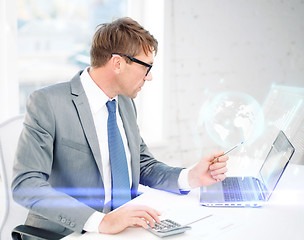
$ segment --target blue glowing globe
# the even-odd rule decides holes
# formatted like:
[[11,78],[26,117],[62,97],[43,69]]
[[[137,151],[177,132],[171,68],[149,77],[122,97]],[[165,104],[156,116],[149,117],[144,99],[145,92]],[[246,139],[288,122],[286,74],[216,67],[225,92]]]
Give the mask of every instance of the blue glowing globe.
[[228,148],[243,141],[247,144],[253,143],[260,135],[263,131],[264,127],[264,115],[259,103],[254,98],[247,94],[239,92],[225,92],[214,97],[208,105],[204,114],[204,119],[206,130],[211,139],[221,146]]

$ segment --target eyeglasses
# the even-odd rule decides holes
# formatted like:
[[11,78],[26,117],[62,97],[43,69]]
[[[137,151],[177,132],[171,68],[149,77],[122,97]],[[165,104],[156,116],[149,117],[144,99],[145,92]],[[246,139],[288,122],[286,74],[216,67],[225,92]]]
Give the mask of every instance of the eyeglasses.
[[151,65],[142,61],[139,60],[133,57],[123,54],[118,53],[114,53],[112,54],[117,54],[117,55],[126,57],[133,62],[137,63],[144,66],[148,68],[145,76],[147,76],[149,73],[153,65]]

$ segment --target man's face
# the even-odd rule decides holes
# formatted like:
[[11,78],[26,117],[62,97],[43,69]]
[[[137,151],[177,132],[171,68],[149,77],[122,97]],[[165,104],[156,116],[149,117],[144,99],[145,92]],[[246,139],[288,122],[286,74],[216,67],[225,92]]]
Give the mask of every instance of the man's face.
[[[120,94],[131,98],[135,98],[143,86],[146,80],[147,81],[151,81],[152,79],[152,75],[151,71],[147,74],[148,67],[140,64],[136,62],[126,63],[124,58],[124,60],[125,66],[118,80],[118,82],[120,89]],[[148,64],[152,65],[154,60],[154,57],[152,52],[147,55],[145,55],[143,51],[142,53],[133,57],[136,58],[136,59]]]

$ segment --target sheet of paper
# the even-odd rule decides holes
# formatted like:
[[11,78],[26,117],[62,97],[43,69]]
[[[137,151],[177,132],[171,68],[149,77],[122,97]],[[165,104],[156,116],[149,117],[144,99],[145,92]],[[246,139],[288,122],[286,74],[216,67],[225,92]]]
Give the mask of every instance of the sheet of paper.
[[144,203],[144,204],[154,208],[161,212],[160,219],[171,219],[183,225],[188,225],[190,222],[192,229],[181,236],[177,237],[183,239],[208,239],[221,238],[230,231],[238,229],[242,224],[239,218],[225,214],[218,208],[209,208],[200,205],[198,197],[189,198],[187,195],[183,196],[162,191],[157,191],[157,195],[153,189],[149,190],[145,189],[145,194],[132,203]]

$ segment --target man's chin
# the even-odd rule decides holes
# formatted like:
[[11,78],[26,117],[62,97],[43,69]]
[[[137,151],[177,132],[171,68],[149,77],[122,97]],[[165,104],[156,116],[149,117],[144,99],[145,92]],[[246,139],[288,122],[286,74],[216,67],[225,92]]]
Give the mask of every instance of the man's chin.
[[123,96],[128,97],[132,99],[136,98],[138,94],[138,92],[137,92],[133,94],[123,94]]

